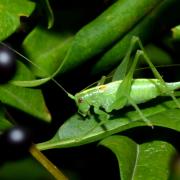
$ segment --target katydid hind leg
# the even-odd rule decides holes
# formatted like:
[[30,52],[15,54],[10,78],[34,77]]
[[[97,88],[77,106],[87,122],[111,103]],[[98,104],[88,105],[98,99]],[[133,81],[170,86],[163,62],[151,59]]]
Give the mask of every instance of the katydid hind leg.
[[152,123],[147,119],[137,105],[133,101],[131,97],[130,96],[132,81],[134,72],[136,68],[136,66],[140,58],[140,56],[144,53],[140,50],[137,50],[134,60],[131,66],[129,71],[120,85],[117,91],[117,95],[116,96],[117,100],[110,106],[111,110],[115,109],[117,110],[122,108],[128,103],[126,102],[130,102],[132,106],[133,106],[140,116],[145,123],[149,126],[153,127]]
[[131,40],[130,45],[125,56],[120,64],[117,68],[113,76],[112,81],[123,80],[127,73],[128,69],[128,67],[129,67],[131,63],[130,59],[131,57],[131,55],[133,51],[136,47],[138,39],[137,37],[133,36]]
[[[146,118],[145,117],[141,111],[138,107],[132,100],[130,101],[131,97],[130,96],[132,81],[134,72],[136,68],[137,64],[140,59],[140,56],[144,55],[143,49],[144,50],[143,46],[142,45],[142,50],[137,50],[133,62],[132,62],[129,70],[119,87],[116,94],[116,101],[109,107],[109,111],[113,111],[111,110],[115,109],[117,110],[123,108],[127,103],[127,102],[131,102],[131,104],[136,110],[140,115],[141,117],[147,124],[148,125],[152,126],[151,122]],[[141,48],[141,44],[138,42],[140,41],[138,37],[133,37],[133,42],[131,51],[136,42],[137,43],[138,43]],[[148,63],[151,68],[151,64]],[[129,61],[128,58],[127,61]],[[128,53],[129,55],[129,52]]]
[[[180,109],[180,104],[176,98],[174,94],[174,92],[169,89],[161,76],[149,58],[146,54],[143,46],[139,38],[135,38],[136,41],[139,45],[141,49],[142,50],[137,50],[137,51],[135,55],[134,61],[133,61],[129,71],[118,88],[116,98],[117,100],[111,105],[110,110],[117,109],[117,110],[121,108],[126,105],[127,100],[131,99],[130,98],[131,84],[133,78],[133,74],[135,70],[137,64],[140,58],[138,57],[143,56],[146,62],[152,71],[155,77],[160,80],[161,84],[162,94],[163,92],[169,94],[175,102],[178,108],[179,107]],[[149,125],[152,126],[151,122],[145,118],[141,111],[136,104],[132,101],[131,100],[131,104],[136,110],[140,115],[143,120]]]
[[122,108],[127,104],[128,100],[127,98],[130,94],[132,82],[134,72],[139,59],[142,53],[142,51],[137,50],[136,55],[135,53],[135,57],[129,70],[127,74],[120,85],[119,86],[119,87],[116,93],[116,99],[113,104],[109,106],[109,110],[108,111],[110,112],[115,109],[117,110]]
[[155,78],[159,79],[160,83],[160,86],[157,86],[161,89],[162,93],[168,94],[173,100],[177,106],[179,108],[180,108],[180,104],[176,97],[175,96],[174,91],[170,90],[166,84],[162,77],[156,68],[153,64],[150,59],[146,53],[142,44],[139,38],[138,39],[138,43],[140,47],[142,50],[142,55],[144,58],[144,59],[150,68],[153,73],[155,77]]
[[[122,62],[117,69],[113,78],[117,80],[116,78],[118,77],[117,73],[120,73],[119,78],[122,78],[123,80],[118,89],[116,95],[116,100],[109,108],[109,112],[110,112],[114,109],[118,109],[116,110],[123,108],[127,103],[127,96],[130,95],[132,79],[133,79],[133,75],[141,55],[142,55],[142,51],[137,50],[134,57],[134,60],[130,61],[131,60],[130,56],[132,52],[136,46],[135,45],[139,42],[139,38],[135,36],[133,36],[131,40],[130,46],[125,57]],[[130,65],[129,71],[127,72],[128,69],[127,69]]]

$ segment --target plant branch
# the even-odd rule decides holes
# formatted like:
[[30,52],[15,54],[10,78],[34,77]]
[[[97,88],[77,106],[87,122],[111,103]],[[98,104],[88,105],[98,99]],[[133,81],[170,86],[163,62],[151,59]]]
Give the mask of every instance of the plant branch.
[[35,144],[33,144],[30,149],[29,151],[35,159],[39,161],[39,163],[41,163],[44,168],[46,168],[47,171],[53,175],[55,179],[60,180],[68,180],[68,179],[54,164],[48,159],[47,158],[47,157],[36,148]]

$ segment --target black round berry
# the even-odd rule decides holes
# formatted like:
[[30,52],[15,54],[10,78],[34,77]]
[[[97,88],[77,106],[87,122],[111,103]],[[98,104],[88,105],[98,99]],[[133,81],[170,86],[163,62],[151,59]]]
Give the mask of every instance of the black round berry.
[[6,83],[13,78],[14,75],[16,71],[16,61],[15,54],[7,48],[3,46],[0,46],[0,82],[1,84]]
[[16,126],[6,131],[1,135],[0,139],[0,143],[2,148],[4,152],[2,153],[6,154],[6,159],[9,160],[13,160],[17,159],[22,158],[28,154],[28,151],[32,143],[32,138],[31,134],[29,130],[23,127],[19,126]]

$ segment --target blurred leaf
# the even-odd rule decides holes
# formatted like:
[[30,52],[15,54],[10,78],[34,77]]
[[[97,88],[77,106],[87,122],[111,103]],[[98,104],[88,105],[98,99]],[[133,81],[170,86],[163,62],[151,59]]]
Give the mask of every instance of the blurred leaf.
[[14,77],[9,83],[16,86],[27,87],[32,87],[41,86],[39,85],[43,84],[51,79],[51,77],[39,79],[35,79],[35,78],[31,71],[22,63],[18,61],[17,66],[17,71]]
[[46,15],[48,20],[48,29],[52,28],[52,27],[54,24],[54,15],[50,5],[49,0],[41,0],[40,3],[41,1],[41,6],[43,6],[45,10]]
[[28,0],[14,0],[10,2],[11,1],[5,0],[1,0],[0,3],[0,40],[4,40],[5,39],[17,30],[17,29],[20,25],[20,19],[18,19],[22,16],[27,16],[27,17],[32,13],[35,8],[35,4],[32,2]]
[[72,39],[72,34],[68,33],[58,33],[52,30],[46,30],[38,26],[27,36],[23,43],[23,47],[30,60],[32,60],[35,65],[34,67],[32,64],[32,68],[35,74],[39,76],[44,76],[48,77],[54,73],[58,68],[62,62],[69,47],[71,43]]
[[[130,44],[130,42],[133,36],[138,36],[144,44],[150,41],[154,38],[159,37],[164,30],[170,28],[174,22],[172,22],[180,16],[176,15],[179,13],[179,1],[175,0],[164,0],[159,4],[150,12],[135,25],[130,31],[126,32],[126,34],[114,45],[107,51],[103,54],[101,58],[95,63],[92,69],[92,74],[98,74],[101,72],[105,71],[110,70],[120,63],[125,55]],[[133,1],[136,2],[138,1]]]
[[180,154],[178,153],[177,153],[173,156],[171,164],[171,171],[172,169],[171,174],[169,180],[180,180]]
[[11,81],[9,82],[14,81],[31,80],[35,79],[34,75],[32,73],[27,67],[25,64],[20,61],[17,60],[16,63],[17,61],[17,67],[15,75]]
[[[102,127],[97,127],[98,121],[99,123],[98,117],[94,115],[84,118],[80,115],[78,113],[69,118],[59,129],[55,135],[51,140],[38,144],[38,148],[42,150],[46,149],[59,148],[69,147],[82,145],[102,139],[108,136],[131,128],[136,127],[147,125],[141,119],[139,115],[136,111],[132,110],[128,110],[129,108],[126,110],[119,110],[116,115],[112,116],[108,122]],[[168,128],[173,129],[180,132],[180,110],[175,108],[177,107],[173,101],[167,101],[156,105],[149,107],[143,109],[141,108],[143,114],[151,121],[154,126],[159,126]]]
[[33,116],[45,121],[49,121],[51,120],[51,116],[47,108],[44,100],[43,95],[40,89],[33,89],[20,87],[13,85],[13,82],[24,81],[33,81],[34,77],[31,71],[22,63],[18,61],[17,68],[17,72],[13,80],[8,83],[10,84],[0,85],[0,99],[2,103],[9,105],[25,112],[28,113]]
[[131,180],[129,179],[138,180],[142,180],[147,179],[145,180],[162,179],[168,179],[170,175],[170,164],[172,156],[173,155],[174,155],[176,151],[174,147],[170,144],[166,142],[160,141],[154,141],[142,144],[138,144],[132,140],[124,136],[110,136],[101,141],[99,144],[104,146],[110,149],[116,156],[118,160],[119,168],[119,169],[121,180]]
[[2,103],[6,104],[21,110],[42,120],[50,122],[49,121],[51,120],[51,116],[46,106],[41,90],[37,89],[34,89],[19,87],[12,85],[9,84],[5,85],[1,85],[0,88],[0,99]]
[[180,38],[180,25],[177,26],[173,28],[172,29],[172,35],[174,40],[178,40],[179,42]]
[[169,54],[165,51],[157,46],[156,46],[153,44],[147,44],[149,45],[145,46],[145,50],[148,56],[151,60],[154,65],[167,65],[172,64],[173,60]]
[[14,161],[12,162],[8,162],[1,167],[0,170],[0,179],[8,180],[9,179],[18,180],[27,179],[36,180],[40,179],[47,180],[53,180],[54,178],[35,160],[31,158],[26,158],[26,159]]
[[5,130],[11,127],[12,127],[12,125],[9,121],[5,116],[5,112],[3,107],[1,105],[0,108],[0,132]]
[[[118,0],[108,8],[100,15],[92,21],[85,26],[76,34],[71,46],[69,49],[67,54],[64,59],[63,64],[59,68],[59,73],[63,73],[68,71],[84,63],[89,59],[98,54],[102,52],[113,43],[115,42],[131,29],[137,22],[155,7],[162,1],[158,0],[138,1],[126,0]],[[139,10],[139,9],[141,9],[141,14]]]

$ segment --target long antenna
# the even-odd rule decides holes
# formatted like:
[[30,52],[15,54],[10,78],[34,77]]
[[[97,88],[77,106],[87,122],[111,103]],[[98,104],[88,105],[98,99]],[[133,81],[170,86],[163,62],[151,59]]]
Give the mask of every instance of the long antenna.
[[[38,69],[46,74],[49,74],[46,71],[35,63],[33,62],[28,58],[20,53],[16,50],[12,48],[8,45],[0,41],[0,44],[6,47],[21,57],[31,64]],[[56,71],[51,75],[49,75],[49,78],[61,89],[72,99],[74,99],[74,96],[68,92],[65,88],[54,79],[54,77],[57,73],[58,70]],[[161,65],[155,66],[159,68],[164,67],[169,67],[180,66],[180,64],[173,64],[169,65]],[[142,70],[149,69],[149,67],[144,67],[136,69],[136,71]],[[86,86],[85,90],[87,88]],[[88,86],[89,87],[92,85]]]
[[[46,74],[48,74],[44,69],[40,67],[29,59],[17,51],[6,44],[0,41],[0,44],[6,47],[21,57],[31,64],[38,69]],[[53,78],[53,75],[56,74],[56,72],[52,75],[49,75],[49,76],[52,81],[59,87],[70,97],[74,99],[73,97],[75,96],[72,95],[61,85]]]

